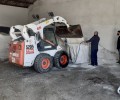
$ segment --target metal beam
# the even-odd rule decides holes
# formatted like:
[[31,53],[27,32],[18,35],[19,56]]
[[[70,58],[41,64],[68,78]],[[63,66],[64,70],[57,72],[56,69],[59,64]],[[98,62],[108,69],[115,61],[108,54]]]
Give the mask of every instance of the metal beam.
[[12,1],[18,3],[29,4],[34,4],[31,2],[24,1],[18,0],[10,0],[7,2]]
[[0,4],[13,6],[20,7],[27,8],[37,0],[33,0],[29,2],[30,1],[24,0],[25,1],[21,0],[0,0]]
[[0,4],[5,5],[18,7],[27,8],[30,6],[28,5],[24,5],[22,6],[14,4],[10,4],[0,3]]

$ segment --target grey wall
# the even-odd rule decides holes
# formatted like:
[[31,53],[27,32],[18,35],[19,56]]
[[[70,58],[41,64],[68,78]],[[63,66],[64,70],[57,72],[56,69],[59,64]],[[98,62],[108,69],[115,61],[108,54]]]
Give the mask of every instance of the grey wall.
[[44,17],[48,17],[47,13],[50,11],[52,11],[56,14],[54,15],[59,15],[63,17],[67,20],[69,24],[81,24],[84,35],[86,39],[89,39],[93,34],[93,32],[97,30],[98,31],[101,38],[100,44],[107,49],[111,51],[116,51],[116,43],[117,39],[116,32],[119,28],[120,30],[120,13],[119,9],[120,4],[120,0],[38,0],[35,4],[29,7],[29,22],[31,22],[33,21],[31,15],[34,14],[39,14],[41,18]]
[[28,9],[24,8],[10,6],[0,5],[0,26],[8,26],[9,27],[13,25],[17,25],[21,24],[21,25],[29,23],[28,22]]

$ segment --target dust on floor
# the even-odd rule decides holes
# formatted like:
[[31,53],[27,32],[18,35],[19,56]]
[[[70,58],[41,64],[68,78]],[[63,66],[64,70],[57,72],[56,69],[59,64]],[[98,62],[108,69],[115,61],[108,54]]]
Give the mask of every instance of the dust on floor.
[[34,71],[33,68],[27,68],[23,69],[11,64],[7,63],[1,63],[0,66],[0,100],[120,100],[120,95],[116,94],[117,89],[120,84],[120,65],[115,64],[113,65],[103,65],[93,69],[84,68],[79,66],[78,68],[69,68],[71,67],[62,70],[54,69],[51,72],[43,74],[40,74]]

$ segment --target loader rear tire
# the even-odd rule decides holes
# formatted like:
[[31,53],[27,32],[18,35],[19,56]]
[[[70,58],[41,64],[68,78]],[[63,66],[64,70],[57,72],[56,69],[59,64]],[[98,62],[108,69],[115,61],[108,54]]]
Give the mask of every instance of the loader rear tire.
[[54,59],[54,66],[60,69],[62,68],[66,68],[67,67],[69,62],[69,58],[67,52],[63,51],[59,51],[55,54]]
[[38,55],[35,60],[34,67],[35,70],[40,73],[44,73],[48,72],[52,69],[53,65],[52,58],[49,54],[43,54],[45,53]]

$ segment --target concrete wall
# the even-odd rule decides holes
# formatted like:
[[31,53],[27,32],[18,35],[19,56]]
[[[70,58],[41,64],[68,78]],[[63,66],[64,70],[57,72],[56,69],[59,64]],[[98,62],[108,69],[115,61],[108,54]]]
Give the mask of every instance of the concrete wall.
[[84,35],[86,39],[89,39],[93,34],[93,32],[97,30],[99,33],[101,39],[100,44],[107,49],[111,51],[116,51],[116,43],[117,39],[116,32],[119,28],[120,30],[120,12],[119,8],[120,4],[120,0],[38,0],[35,4],[29,7],[29,22],[31,22],[33,21],[31,16],[33,15],[31,14],[39,14],[41,18],[44,17],[48,17],[47,13],[51,11],[52,11],[56,14],[54,15],[59,15],[63,17],[67,20],[69,24],[81,24]]
[[27,24],[28,22],[28,9],[24,8],[10,6],[0,5],[0,26],[8,26],[9,28],[9,26],[21,24],[22,25],[23,24]]

